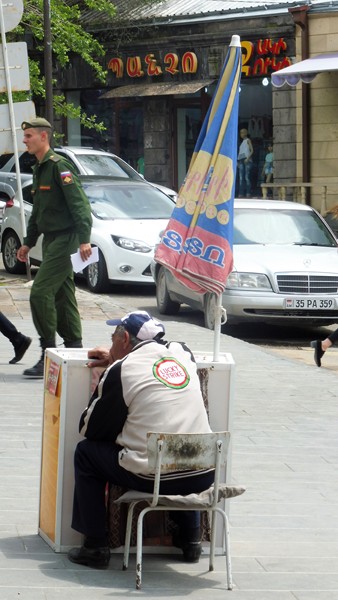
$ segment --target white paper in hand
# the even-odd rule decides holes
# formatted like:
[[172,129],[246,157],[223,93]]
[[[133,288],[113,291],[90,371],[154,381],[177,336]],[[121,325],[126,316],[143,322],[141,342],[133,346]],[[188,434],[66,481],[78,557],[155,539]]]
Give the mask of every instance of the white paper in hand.
[[82,260],[79,249],[76,253],[72,254],[71,255],[71,260],[74,272],[77,273],[81,271],[90,264],[97,262],[98,262],[99,259],[98,254],[98,247],[92,247],[92,253],[90,257],[85,261]]

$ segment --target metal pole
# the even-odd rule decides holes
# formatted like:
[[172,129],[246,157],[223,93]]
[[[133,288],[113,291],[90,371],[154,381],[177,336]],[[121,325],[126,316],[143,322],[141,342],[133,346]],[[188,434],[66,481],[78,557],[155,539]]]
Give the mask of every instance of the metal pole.
[[[23,238],[26,234],[26,226],[23,201],[22,191],[20,170],[16,130],[12,91],[10,75],[10,69],[8,59],[8,52],[6,39],[4,15],[3,10],[3,2],[0,0],[0,25],[2,45],[3,59],[5,69],[5,73],[8,101],[10,122],[13,145],[17,183],[17,195],[19,200],[22,231]],[[26,271],[28,280],[32,279],[31,278],[29,259],[26,264]]]
[[213,362],[219,362],[220,340],[221,329],[222,301],[222,294],[218,294],[216,300],[215,311],[214,318],[215,316],[214,325],[214,335],[213,356]]
[[46,117],[52,126],[52,129],[54,124],[53,101],[53,92],[52,69],[52,47],[51,24],[51,15],[50,0],[44,0],[43,4],[44,16],[44,70],[45,78],[46,100]]

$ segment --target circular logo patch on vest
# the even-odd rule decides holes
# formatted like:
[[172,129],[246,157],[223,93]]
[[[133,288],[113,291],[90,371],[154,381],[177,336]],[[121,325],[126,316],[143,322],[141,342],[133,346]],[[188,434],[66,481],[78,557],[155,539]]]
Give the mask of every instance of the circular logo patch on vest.
[[165,385],[172,388],[183,388],[187,386],[190,380],[190,377],[185,367],[174,358],[169,357],[167,358],[163,358],[156,362],[153,367],[153,372],[155,377]]

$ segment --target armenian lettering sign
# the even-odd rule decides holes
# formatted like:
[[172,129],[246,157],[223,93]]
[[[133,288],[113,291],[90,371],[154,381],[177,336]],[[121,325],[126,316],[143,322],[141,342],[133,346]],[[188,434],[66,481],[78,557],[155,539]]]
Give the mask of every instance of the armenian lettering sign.
[[[111,58],[108,63],[108,70],[112,71],[117,79],[121,79],[126,73],[129,78],[139,78],[147,76],[154,77],[168,73],[173,76],[177,76],[179,73],[188,74],[193,74],[197,73],[198,65],[198,59],[196,54],[191,51],[186,51],[181,57],[177,54],[173,52],[167,52],[164,56],[162,61],[154,53],[150,52],[143,57],[139,56],[129,56],[124,59],[117,57]],[[269,38],[264,38],[255,42],[249,41],[241,41],[242,51],[242,75],[246,77],[259,76],[265,76],[269,73],[290,66],[292,63],[291,59],[285,55],[287,48],[287,43],[283,37],[276,40]]]
[[292,64],[290,58],[281,54],[287,50],[287,44],[284,38],[280,38],[276,41],[273,41],[270,37],[265,39],[261,39],[254,43],[250,41],[242,41],[241,44],[243,52],[242,53],[242,75],[247,76],[264,76],[273,71],[277,71]]
[[142,59],[138,56],[127,57],[124,62],[121,58],[113,57],[108,63],[108,69],[112,71],[118,79],[123,77],[125,68],[127,75],[132,78],[141,77],[147,75],[152,77],[162,75],[163,71],[172,75],[175,75],[181,72],[185,74],[190,73],[196,73],[198,66],[198,60],[195,52],[186,51],[180,59],[177,54],[170,52],[165,54],[162,66],[153,53],[149,53]]

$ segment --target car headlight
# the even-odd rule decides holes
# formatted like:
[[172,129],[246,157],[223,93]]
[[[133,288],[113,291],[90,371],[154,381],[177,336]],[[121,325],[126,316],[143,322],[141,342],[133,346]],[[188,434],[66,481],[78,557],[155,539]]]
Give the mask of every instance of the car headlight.
[[234,288],[243,289],[259,289],[272,290],[270,282],[268,278],[265,274],[257,273],[249,273],[231,272],[227,280],[226,284],[226,288],[231,289],[236,289]]
[[144,242],[137,240],[112,235],[111,237],[114,243],[118,246],[124,249],[136,252],[143,253],[147,253],[151,252],[152,248]]

